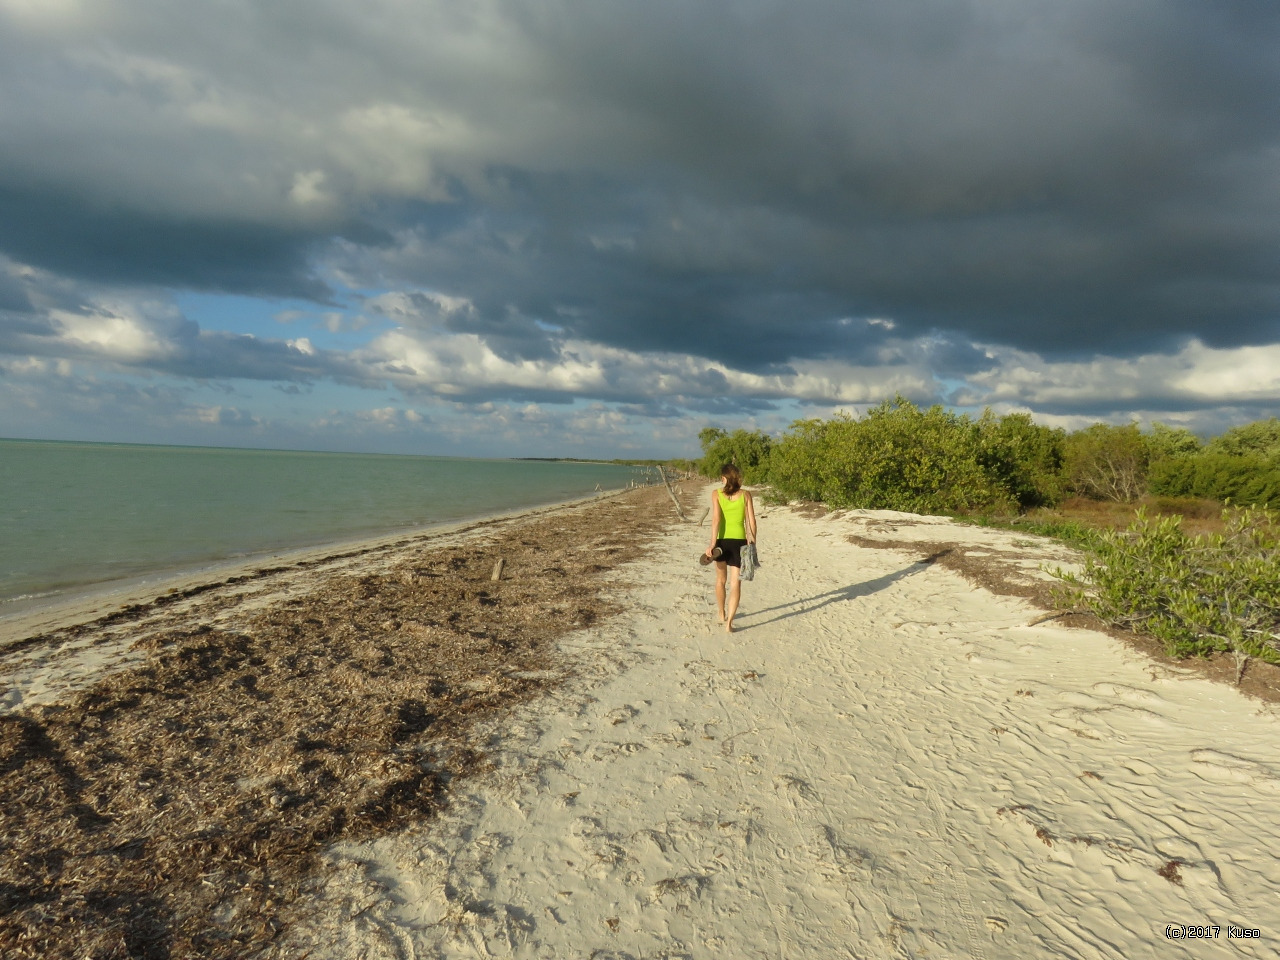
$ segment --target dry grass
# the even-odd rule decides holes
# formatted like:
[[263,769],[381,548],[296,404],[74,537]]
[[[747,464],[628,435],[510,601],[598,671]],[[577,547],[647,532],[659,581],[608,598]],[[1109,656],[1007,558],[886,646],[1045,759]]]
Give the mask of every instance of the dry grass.
[[[229,958],[264,954],[305,903],[304,892],[323,868],[320,853],[334,841],[367,838],[431,819],[448,801],[451,781],[486,769],[476,727],[545,689],[562,671],[552,641],[613,612],[599,577],[627,558],[618,528],[635,544],[663,528],[674,514],[665,489],[652,489],[511,528],[460,547],[424,549],[375,575],[319,578],[313,592],[259,612],[234,631],[191,622],[145,636],[151,655],[143,665],[111,676],[64,702],[0,718],[0,953],[11,958]],[[505,580],[489,582],[497,556],[506,559]]]
[[1213,500],[1185,497],[1146,497],[1130,503],[1093,500],[1081,497],[1074,497],[1053,508],[1041,508],[1030,511],[1024,515],[1024,519],[1035,522],[1049,522],[1072,520],[1094,529],[1125,529],[1133,522],[1140,508],[1150,517],[1174,516],[1182,518],[1182,527],[1188,534],[1197,535],[1223,532],[1222,515],[1223,505]]

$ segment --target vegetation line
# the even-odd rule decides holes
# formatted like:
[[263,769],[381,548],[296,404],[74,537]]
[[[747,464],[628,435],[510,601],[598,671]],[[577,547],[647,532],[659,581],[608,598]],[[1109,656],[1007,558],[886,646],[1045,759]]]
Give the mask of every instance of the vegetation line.
[[1159,638],[1173,656],[1205,655],[1218,651],[1280,663],[1280,420],[1273,418],[1237,427],[1205,443],[1189,431],[1156,423],[1149,431],[1100,423],[1072,433],[1037,424],[1026,414],[967,416],[936,406],[923,410],[899,396],[858,417],[799,420],[778,439],[761,432],[703,429],[700,472],[714,479],[724,462],[736,462],[748,483],[768,484],[775,499],[821,501],[834,508],[883,509],[958,516],[976,522],[1003,525],[1064,540],[1088,554],[1083,572],[1065,578],[1062,605],[1090,609],[1106,622]]

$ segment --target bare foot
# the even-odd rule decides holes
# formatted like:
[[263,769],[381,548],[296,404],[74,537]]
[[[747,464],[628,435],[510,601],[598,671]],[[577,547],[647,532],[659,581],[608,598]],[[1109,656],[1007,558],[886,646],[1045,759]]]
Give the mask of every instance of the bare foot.
[[725,633],[734,633],[734,627],[731,622],[725,622]]

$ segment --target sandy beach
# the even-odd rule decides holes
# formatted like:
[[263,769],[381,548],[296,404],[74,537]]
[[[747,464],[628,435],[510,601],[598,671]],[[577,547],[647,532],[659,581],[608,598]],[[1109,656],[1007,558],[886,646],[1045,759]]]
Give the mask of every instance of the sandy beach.
[[[728,637],[711,622],[711,576],[694,563],[701,533],[678,525],[625,578],[644,585],[630,595],[627,613],[566,645],[596,670],[494,732],[497,768],[479,789],[467,789],[432,831],[337,849],[325,922],[297,940],[325,957],[1042,957],[1273,956],[1280,933],[1280,829],[1269,814],[1280,787],[1277,711],[1222,685],[1149,661],[1101,633],[1028,622],[1040,612],[1022,600],[992,595],[917,553],[852,546],[847,537],[964,538],[976,552],[1008,556],[1012,575],[1034,580],[1041,561],[1070,555],[1042,542],[903,515],[859,513],[821,520],[774,507],[761,519],[763,570],[745,592],[740,631]],[[1185,943],[1165,938],[1169,923],[1222,925],[1218,939]],[[1226,939],[1228,922],[1261,929],[1262,940]]]
[[[690,522],[680,522],[661,487],[460,537],[446,546],[415,544],[350,562],[316,598],[317,570],[193,596],[189,606],[66,636],[89,647],[108,633],[139,657],[96,685],[44,683],[19,715],[64,752],[18,743],[6,724],[5,836],[40,830],[49,846],[59,818],[127,820],[110,806],[107,771],[70,747],[90,716],[110,728],[137,807],[154,802],[151,782],[123,741],[191,671],[190,657],[139,685],[136,671],[153,669],[203,628],[265,646],[244,708],[264,711],[258,737],[272,735],[288,695],[324,680],[315,704],[266,770],[224,781],[245,803],[220,829],[263,823],[312,839],[265,866],[237,847],[237,866],[195,873],[217,890],[165,900],[167,921],[131,943],[102,941],[94,956],[243,955],[326,958],[489,957],[572,958],[1274,957],[1280,936],[1279,710],[1192,670],[1150,658],[1105,633],[1045,616],[1046,564],[1071,565],[1073,554],[1048,540],[902,514],[761,508],[761,573],[745,587],[737,632],[727,636],[712,619],[712,573],[695,562],[707,534],[697,523],[705,488],[691,483],[682,495]],[[215,852],[206,828],[220,810],[205,786],[184,796],[196,813],[166,844],[148,838],[164,818],[136,821],[134,854],[96,851],[104,875],[186,849]],[[275,629],[296,637],[309,617],[319,638],[352,621],[342,683],[320,670],[272,693],[273,672],[291,670],[290,657],[266,646]],[[166,762],[187,777],[245,759],[230,748],[243,718],[210,716],[210,743],[184,736]],[[45,902],[69,939],[88,914],[68,903],[73,857],[34,870],[64,898]],[[419,613],[317,615],[338,586],[355,594],[363,577],[369,604],[420,603]],[[247,693],[214,662],[205,688],[184,687],[184,705]],[[416,768],[419,793],[346,796],[343,775],[400,784]],[[359,749],[313,726],[330,713],[355,727],[369,709]],[[324,760],[338,781],[298,781],[299,751]],[[37,798],[22,772],[62,777],[64,796]],[[1216,939],[1169,939],[1170,925],[1217,925]],[[7,947],[36,942],[18,929],[40,910],[7,916]],[[27,864],[21,886],[9,880],[7,910],[38,891]],[[22,654],[27,677],[57,653],[30,642]],[[431,579],[438,603],[421,600],[426,578],[454,569],[458,591]],[[422,668],[423,636],[451,662]],[[340,806],[347,825],[327,833],[316,825]],[[496,554],[509,557],[504,581],[487,581]],[[634,530],[638,549],[619,550],[618,529]],[[93,713],[102,697],[116,697],[111,717]],[[1229,924],[1260,935],[1228,939]],[[214,755],[204,769],[183,751]],[[350,651],[380,649],[380,662]],[[164,902],[163,882],[146,895]]]

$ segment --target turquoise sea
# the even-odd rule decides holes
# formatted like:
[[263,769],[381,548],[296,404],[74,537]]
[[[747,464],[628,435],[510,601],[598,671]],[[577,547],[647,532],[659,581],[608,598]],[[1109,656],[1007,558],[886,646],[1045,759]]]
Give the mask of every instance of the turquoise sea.
[[196,569],[251,556],[387,534],[568,500],[642,479],[643,470],[604,464],[9,440],[0,440],[0,614],[12,607],[129,580]]

